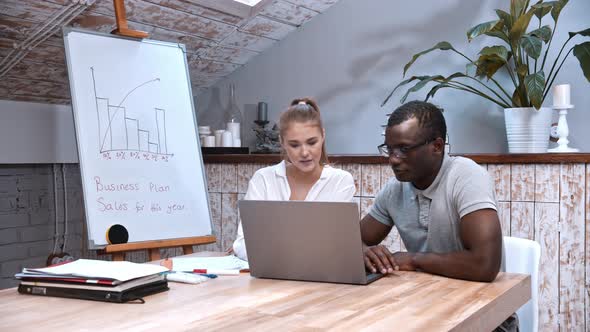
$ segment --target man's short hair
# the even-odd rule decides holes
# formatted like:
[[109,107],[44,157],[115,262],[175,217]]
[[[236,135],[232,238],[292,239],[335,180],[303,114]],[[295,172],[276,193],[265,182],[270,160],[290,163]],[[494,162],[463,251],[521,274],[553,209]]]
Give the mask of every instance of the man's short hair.
[[387,127],[398,125],[407,120],[415,117],[418,121],[418,126],[424,130],[425,139],[432,140],[440,137],[446,142],[446,134],[447,132],[446,123],[441,109],[431,103],[420,101],[410,101],[400,106],[396,109],[391,114],[388,120]]

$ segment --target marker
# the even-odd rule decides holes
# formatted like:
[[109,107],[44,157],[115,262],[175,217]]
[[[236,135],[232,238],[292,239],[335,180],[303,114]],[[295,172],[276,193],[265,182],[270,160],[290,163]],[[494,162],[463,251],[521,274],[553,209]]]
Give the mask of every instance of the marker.
[[213,269],[194,269],[193,271],[194,273],[205,274],[224,275],[239,275],[240,271],[238,270],[233,270]]

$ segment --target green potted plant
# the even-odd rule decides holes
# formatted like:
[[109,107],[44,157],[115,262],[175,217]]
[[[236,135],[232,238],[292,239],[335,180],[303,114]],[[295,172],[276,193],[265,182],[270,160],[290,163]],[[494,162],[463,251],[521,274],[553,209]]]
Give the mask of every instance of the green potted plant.
[[[590,40],[570,47],[570,41],[577,36],[590,36],[590,28],[574,32],[569,32],[569,37],[562,45],[557,56],[552,62],[547,59],[561,11],[569,1],[563,0],[543,2],[542,0],[532,5],[526,0],[511,0],[509,12],[496,9],[497,19],[477,25],[467,31],[468,42],[482,35],[492,37],[495,43],[482,49],[475,60],[470,58],[445,41],[438,43],[432,47],[416,54],[412,58],[404,67],[404,76],[419,57],[436,50],[451,51],[465,58],[467,63],[465,72],[457,72],[448,76],[438,75],[416,75],[402,81],[393,89],[384,101],[382,106],[386,104],[396,90],[402,86],[415,82],[402,97],[401,102],[404,103],[409,94],[430,85],[425,101],[431,98],[441,89],[449,88],[467,92],[484,98],[504,108],[510,152],[546,152],[552,113],[550,108],[542,107],[543,102],[551,90],[552,85],[565,60],[572,53],[579,61],[584,76],[590,82]],[[495,77],[500,73],[509,76],[509,84],[503,86]],[[552,24],[542,25],[548,17],[552,18]],[[524,142],[515,141],[514,138],[526,140]],[[527,132],[514,132],[522,128]]]

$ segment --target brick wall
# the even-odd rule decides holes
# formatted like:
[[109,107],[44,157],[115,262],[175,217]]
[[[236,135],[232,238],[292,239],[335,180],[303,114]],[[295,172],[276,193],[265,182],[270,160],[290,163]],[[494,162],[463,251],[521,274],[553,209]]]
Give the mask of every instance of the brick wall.
[[[1,165],[0,170],[0,288],[14,287],[17,283],[13,278],[14,274],[24,267],[39,266],[44,266],[48,256],[53,250],[53,242],[55,227],[54,214],[55,216],[54,201],[57,197],[58,210],[58,231],[62,236],[64,232],[64,188],[61,173],[61,165],[57,166],[57,180],[56,187],[58,195],[54,198],[54,178],[52,165]],[[83,253],[84,213],[79,169],[77,165],[65,165],[68,212],[68,233],[65,250],[75,257],[81,257]],[[58,251],[63,243],[61,236],[58,240]]]

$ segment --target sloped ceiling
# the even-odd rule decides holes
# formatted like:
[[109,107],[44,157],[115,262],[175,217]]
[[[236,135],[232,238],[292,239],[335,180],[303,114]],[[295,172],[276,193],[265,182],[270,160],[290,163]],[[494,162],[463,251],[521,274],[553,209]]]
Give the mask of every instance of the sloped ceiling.
[[[226,76],[334,4],[339,0],[264,0],[245,15],[245,11],[234,0],[125,0],[129,28],[148,32],[150,39],[186,44],[189,69],[194,95],[199,88],[209,87],[222,77]],[[70,94],[62,35],[58,28],[50,37],[27,51],[25,56],[15,62],[18,46],[46,24],[59,12],[74,6],[78,8],[68,26],[83,28],[108,33],[116,28],[113,0],[86,1],[82,0],[0,0],[0,63],[16,62],[8,71],[0,72],[0,99],[63,104],[70,104]]]

